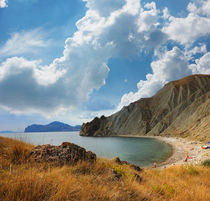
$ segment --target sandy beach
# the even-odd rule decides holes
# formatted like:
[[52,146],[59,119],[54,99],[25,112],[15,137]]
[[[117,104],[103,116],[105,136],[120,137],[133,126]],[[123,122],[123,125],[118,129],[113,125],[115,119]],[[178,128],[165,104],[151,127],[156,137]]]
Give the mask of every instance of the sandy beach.
[[[157,136],[155,138],[163,141],[171,145],[173,149],[173,153],[171,157],[167,160],[164,162],[160,164],[158,164],[158,167],[162,168],[169,167],[173,165],[190,164],[200,164],[205,160],[210,158],[210,149],[202,149],[202,145],[204,145],[204,144],[197,141],[193,141],[182,138],[168,137],[163,137]],[[186,159],[187,155],[188,157],[187,162]]]

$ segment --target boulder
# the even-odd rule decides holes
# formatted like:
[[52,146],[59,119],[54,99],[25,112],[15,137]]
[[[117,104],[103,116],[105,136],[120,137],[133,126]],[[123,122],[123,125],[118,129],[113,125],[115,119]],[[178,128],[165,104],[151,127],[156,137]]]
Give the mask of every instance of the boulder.
[[87,151],[83,148],[75,144],[67,142],[63,142],[60,146],[54,146],[49,144],[40,146],[40,145],[35,147],[31,152],[30,155],[31,158],[38,162],[55,162],[61,165],[68,164],[75,164],[80,161],[85,161],[90,162],[92,163],[96,161],[96,154],[90,151]]

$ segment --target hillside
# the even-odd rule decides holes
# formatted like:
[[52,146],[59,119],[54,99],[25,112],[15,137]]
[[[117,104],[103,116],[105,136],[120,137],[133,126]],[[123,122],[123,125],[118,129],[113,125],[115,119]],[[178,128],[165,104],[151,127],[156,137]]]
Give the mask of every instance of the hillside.
[[[109,160],[98,158],[95,163],[82,162],[75,165],[65,165],[63,166],[57,165],[53,162],[49,163],[41,162],[38,163],[29,159],[30,153],[34,146],[23,142],[7,138],[0,137],[0,200],[9,201],[25,200],[30,201],[37,201],[39,200],[52,201],[70,200],[75,201],[123,201],[127,200],[138,201],[160,201],[164,200],[171,201],[187,201],[191,200],[202,201],[210,201],[210,169],[207,162],[206,166],[174,166],[162,170],[148,169],[138,172],[130,166],[126,164],[120,164],[115,160]],[[138,174],[140,177],[135,176]]]
[[68,131],[78,131],[80,130],[80,126],[71,126],[67,124],[62,123],[62,122],[55,121],[51,123],[46,125],[40,125],[34,124],[27,127],[26,127],[24,132],[51,132]]
[[90,136],[99,136],[122,135],[139,135],[143,136],[164,135],[188,137],[203,141],[207,140],[209,138],[210,130],[210,75],[192,75],[182,79],[168,83],[152,97],[141,99],[123,108],[118,112],[108,117],[103,116],[100,118],[97,117],[90,122],[83,124],[79,135]]

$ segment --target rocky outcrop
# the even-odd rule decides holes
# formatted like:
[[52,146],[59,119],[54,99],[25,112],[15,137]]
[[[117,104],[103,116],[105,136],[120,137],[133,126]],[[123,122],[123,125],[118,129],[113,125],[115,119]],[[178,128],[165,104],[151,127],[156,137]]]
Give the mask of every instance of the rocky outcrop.
[[173,81],[167,84],[151,98],[147,98],[141,99],[125,107],[118,112],[108,117],[96,118],[92,121],[83,125],[80,131],[80,135],[89,136],[99,136],[122,135],[144,135],[146,136],[151,135],[169,135],[186,137],[187,136],[201,140],[206,140],[209,134],[210,124],[210,75],[192,75],[176,81]]
[[96,154],[92,152],[88,151],[87,151],[83,148],[75,144],[67,142],[63,142],[60,146],[54,146],[47,144],[48,145],[37,146],[31,151],[30,156],[33,159],[38,162],[54,162],[60,165],[67,164],[75,164],[79,161],[84,161],[91,162],[91,163],[96,161]]
[[114,159],[113,157],[113,162],[114,162],[120,165],[124,165],[124,164],[128,165],[133,169],[139,172],[143,171],[142,170],[139,166],[132,164],[126,161],[121,161],[119,157],[115,157]]

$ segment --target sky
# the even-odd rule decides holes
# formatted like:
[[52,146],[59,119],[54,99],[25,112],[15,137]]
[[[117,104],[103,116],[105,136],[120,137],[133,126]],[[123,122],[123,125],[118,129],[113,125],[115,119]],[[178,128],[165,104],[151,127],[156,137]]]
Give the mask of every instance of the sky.
[[23,131],[26,126],[34,123],[39,124],[44,124],[54,121],[61,121],[73,125],[78,125],[91,120],[96,116],[109,115],[139,99],[152,96],[169,81],[176,80],[192,74],[210,74],[210,0],[159,0],[153,1],[143,0],[39,0],[0,0],[0,130]]

